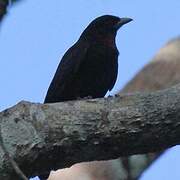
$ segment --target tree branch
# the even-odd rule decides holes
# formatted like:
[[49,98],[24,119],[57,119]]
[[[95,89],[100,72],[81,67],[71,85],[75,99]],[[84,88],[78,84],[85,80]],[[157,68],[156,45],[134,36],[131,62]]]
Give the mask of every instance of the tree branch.
[[27,178],[18,166],[17,164],[12,158],[4,145],[2,136],[1,135],[1,126],[0,128],[0,144],[1,148],[4,152],[4,153],[8,160],[11,164],[16,173],[19,177],[20,178],[23,180],[29,180]]
[[[26,102],[22,102],[15,106],[0,113],[2,136],[6,147],[25,174],[29,175],[38,174],[49,169],[66,167],[78,162],[97,160],[106,160],[116,158],[127,155],[159,151],[180,143],[180,85],[166,90],[150,93],[142,93],[123,95],[116,97],[89,100],[75,101],[71,101],[62,103],[46,104],[38,104]],[[0,148],[0,179],[6,177],[6,179],[16,179],[11,167],[5,158],[3,151]]]
[[6,13],[7,12],[8,0],[0,0],[0,21],[1,21],[3,17]]
[[[169,88],[180,83],[180,37],[178,37],[171,40],[164,46],[158,51],[151,61],[140,70],[126,85],[122,90],[121,92],[127,93],[142,92],[151,92],[164,89]],[[138,155],[134,155],[126,157],[127,158],[130,165],[130,167],[134,167],[138,171],[132,172],[135,170],[132,168],[130,168],[130,173],[131,179],[139,179],[145,170],[146,169],[161,155],[162,155],[163,151],[159,151],[161,152],[150,153]],[[142,166],[137,166],[138,162],[144,162]],[[119,158],[120,163],[121,162],[121,158]]]
[[0,24],[1,22],[6,14],[7,14],[7,9],[9,5],[9,4],[13,3],[11,4],[14,4],[22,0],[0,0]]

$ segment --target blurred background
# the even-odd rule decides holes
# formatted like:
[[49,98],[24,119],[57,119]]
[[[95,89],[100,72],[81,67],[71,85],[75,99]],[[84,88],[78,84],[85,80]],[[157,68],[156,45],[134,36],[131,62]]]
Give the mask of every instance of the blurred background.
[[[128,0],[124,1],[114,0],[109,1],[99,0],[93,0],[89,1],[81,0],[60,0],[47,1],[39,0],[22,0],[14,5],[9,6],[7,15],[3,20],[0,27],[0,108],[1,111],[14,105],[22,100],[42,103],[46,94],[47,90],[60,60],[66,50],[78,39],[80,34],[93,19],[101,15],[108,14],[115,15],[121,17],[129,17],[134,19],[134,21],[123,27],[118,33],[116,41],[120,53],[119,60],[119,66],[118,79],[112,93],[113,94],[117,92],[146,64],[151,60],[161,47],[171,39],[179,36],[180,30],[180,1],[176,0],[167,1],[159,0],[157,1],[153,0],[149,1],[137,0],[132,1]],[[176,180],[180,179],[179,165],[180,157],[180,148],[177,146],[169,150],[152,165],[142,176],[140,180],[158,180],[160,179],[167,180],[171,179]]]

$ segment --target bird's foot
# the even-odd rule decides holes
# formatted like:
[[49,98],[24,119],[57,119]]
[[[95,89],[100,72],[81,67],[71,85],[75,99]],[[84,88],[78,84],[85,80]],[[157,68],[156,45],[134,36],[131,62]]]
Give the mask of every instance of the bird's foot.
[[86,100],[94,98],[91,96],[85,96],[87,97],[78,97],[77,100]]

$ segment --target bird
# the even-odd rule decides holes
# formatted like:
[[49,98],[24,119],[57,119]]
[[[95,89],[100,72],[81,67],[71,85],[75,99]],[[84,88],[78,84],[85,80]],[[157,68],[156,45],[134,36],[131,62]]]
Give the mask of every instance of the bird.
[[104,97],[108,90],[112,90],[117,78],[118,68],[118,58],[119,52],[117,48],[115,40],[117,32],[123,25],[128,23],[133,20],[127,17],[121,18],[116,16],[110,15],[103,15],[93,20],[85,29],[76,43],[66,51],[59,64],[55,74],[49,87],[45,98],[44,103],[52,103],[79,99],[88,97],[93,98],[99,98]]

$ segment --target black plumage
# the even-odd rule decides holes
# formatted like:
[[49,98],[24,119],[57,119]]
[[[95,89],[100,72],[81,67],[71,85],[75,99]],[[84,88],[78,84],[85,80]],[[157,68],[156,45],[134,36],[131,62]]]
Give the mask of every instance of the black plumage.
[[60,62],[54,77],[51,83],[49,88],[45,99],[45,103],[57,102],[87,97],[89,96],[93,98],[104,97],[107,91],[112,89],[115,83],[117,77],[118,65],[118,51],[115,43],[115,39],[117,31],[121,26],[133,20],[129,18],[121,18],[109,15],[105,15],[95,19],[95,20],[91,22],[81,35],[79,39],[65,54]]

